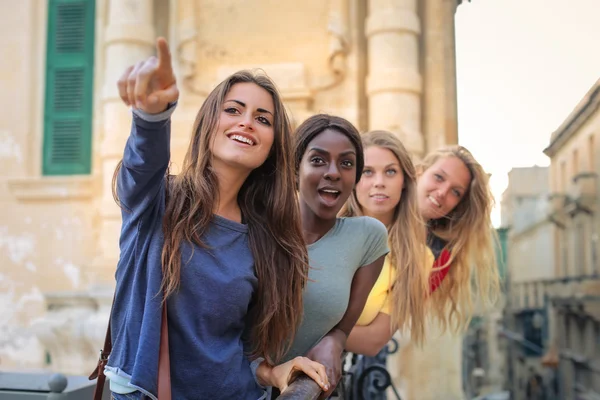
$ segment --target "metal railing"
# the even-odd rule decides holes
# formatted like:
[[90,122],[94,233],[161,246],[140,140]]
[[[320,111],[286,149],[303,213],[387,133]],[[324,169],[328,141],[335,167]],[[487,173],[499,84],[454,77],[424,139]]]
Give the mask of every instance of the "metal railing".
[[[59,374],[19,373],[0,372],[0,399],[5,400],[70,400],[91,399],[95,388],[95,381],[89,381],[87,377],[83,376],[71,376]],[[103,394],[103,400],[109,400],[110,396],[109,391],[106,389]]]
[[362,355],[351,355],[349,365],[344,375],[342,384],[338,389],[340,399],[347,400],[384,400],[388,399],[387,394],[391,392],[396,400],[402,400],[393,382],[386,365],[388,356],[397,352],[399,347],[397,340],[392,338],[384,348],[374,357],[369,357]]
[[[392,338],[384,348],[374,357],[368,357],[363,355],[349,354],[344,357],[344,371],[338,386],[332,394],[331,399],[342,400],[387,400],[388,388],[396,400],[402,400],[394,384],[386,366],[388,356],[397,352],[399,346],[397,341]],[[322,393],[320,388],[313,380],[306,376],[301,376],[291,384],[285,392],[276,398],[280,400],[292,400],[297,399],[316,400]]]

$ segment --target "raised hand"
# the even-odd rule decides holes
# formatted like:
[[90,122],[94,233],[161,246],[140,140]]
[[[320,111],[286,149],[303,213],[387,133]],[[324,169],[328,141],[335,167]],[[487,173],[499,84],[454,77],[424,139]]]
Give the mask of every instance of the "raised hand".
[[158,37],[156,44],[158,57],[153,56],[132,66],[128,67],[120,78],[117,83],[120,97],[126,105],[134,107],[150,114],[156,114],[165,111],[169,103],[174,102],[178,99],[179,93],[173,71],[171,59],[171,54],[167,42],[164,38]]

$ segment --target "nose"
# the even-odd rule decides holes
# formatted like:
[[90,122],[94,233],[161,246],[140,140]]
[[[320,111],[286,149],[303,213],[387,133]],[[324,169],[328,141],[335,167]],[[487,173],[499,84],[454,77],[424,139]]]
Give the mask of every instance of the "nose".
[[254,122],[253,116],[249,113],[244,113],[246,114],[242,115],[241,119],[238,125],[241,128],[246,128],[252,131]]
[[324,177],[325,179],[335,181],[339,180],[341,177],[339,169],[336,163],[330,163],[328,169],[325,174]]
[[385,186],[384,182],[384,178],[382,174],[375,174],[374,179],[374,186],[379,188],[383,188]]
[[441,187],[440,187],[438,191],[438,196],[442,199],[444,199],[450,190],[450,186],[449,185],[445,185]]

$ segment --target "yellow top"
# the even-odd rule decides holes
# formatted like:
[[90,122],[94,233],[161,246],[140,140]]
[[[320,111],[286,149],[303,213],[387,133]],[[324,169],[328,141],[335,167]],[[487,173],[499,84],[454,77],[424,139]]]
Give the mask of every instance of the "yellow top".
[[390,292],[391,286],[395,279],[396,269],[391,267],[389,254],[386,258],[380,274],[370,293],[362,313],[357,321],[356,325],[364,326],[370,324],[380,312],[388,314],[390,313],[390,308],[391,296]]
[[[386,257],[380,274],[369,295],[362,313],[357,321],[356,325],[363,326],[369,325],[376,317],[378,313],[390,314],[392,297],[391,293],[391,289],[396,277],[396,269],[391,266],[389,253]],[[426,266],[431,269],[435,260],[434,256],[430,249],[426,246],[427,252],[427,257]]]

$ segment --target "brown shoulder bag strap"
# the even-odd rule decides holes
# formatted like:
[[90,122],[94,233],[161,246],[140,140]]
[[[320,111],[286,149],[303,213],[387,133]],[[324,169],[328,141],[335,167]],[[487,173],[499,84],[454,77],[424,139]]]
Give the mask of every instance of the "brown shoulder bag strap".
[[97,379],[96,387],[94,391],[93,400],[101,400],[106,377],[105,378],[104,372],[104,368],[107,364],[108,358],[112,349],[111,330],[110,317],[112,314],[112,309],[114,305],[114,296],[113,298],[113,303],[111,306],[111,312],[109,318],[106,334],[103,347],[100,351],[100,354],[97,366],[89,377],[89,380]]
[[[167,303],[165,301],[162,307],[162,316],[159,355],[158,386],[158,400],[171,400],[170,362],[169,351],[168,329],[167,318]],[[90,380],[98,379],[94,391],[93,400],[102,400],[103,391],[106,378],[104,374],[104,369],[107,363],[112,349],[111,331],[110,316],[103,348],[100,351],[100,355],[97,366],[89,377]],[[112,314],[112,306],[111,308],[111,316]]]

